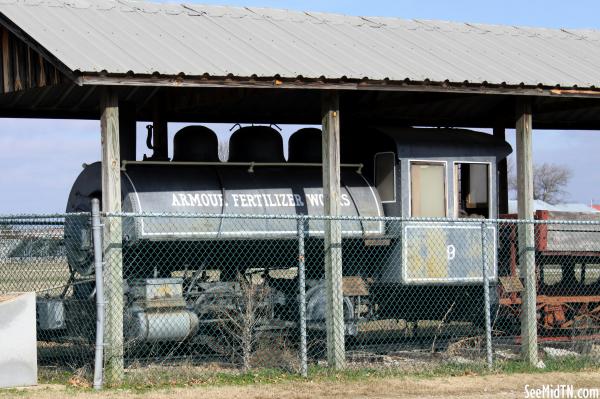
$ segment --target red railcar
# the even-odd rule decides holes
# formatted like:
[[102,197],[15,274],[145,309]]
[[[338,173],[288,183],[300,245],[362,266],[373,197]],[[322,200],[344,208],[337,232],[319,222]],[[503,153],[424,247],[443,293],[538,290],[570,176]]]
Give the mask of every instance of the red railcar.
[[[600,339],[600,224],[563,224],[550,222],[556,220],[600,220],[600,215],[583,213],[546,211],[536,211],[535,219],[542,222],[535,224],[535,256],[536,266],[538,330],[541,340],[588,339],[593,335]],[[508,321],[511,326],[517,324],[520,315],[521,295],[523,287],[518,268],[518,224],[506,223],[501,228],[499,251],[499,320]],[[504,218],[515,219],[516,215],[505,215]]]

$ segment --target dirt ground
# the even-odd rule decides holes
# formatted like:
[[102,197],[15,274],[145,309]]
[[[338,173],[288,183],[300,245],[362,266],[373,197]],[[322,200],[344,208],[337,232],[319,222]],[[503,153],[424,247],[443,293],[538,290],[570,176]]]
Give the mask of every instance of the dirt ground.
[[132,392],[124,390],[115,390],[99,393],[69,389],[56,385],[48,385],[20,390],[0,391],[0,398],[26,398],[42,399],[63,397],[77,399],[91,398],[158,399],[172,398],[183,399],[215,399],[224,398],[247,399],[294,399],[317,398],[337,399],[374,398],[382,399],[393,398],[525,398],[524,386],[529,383],[530,388],[540,388],[545,384],[571,384],[576,388],[600,388],[600,373],[589,372],[577,373],[548,373],[450,377],[426,379],[400,378],[373,379],[351,382],[297,382],[266,385],[193,387],[185,388],[164,389],[142,392]]

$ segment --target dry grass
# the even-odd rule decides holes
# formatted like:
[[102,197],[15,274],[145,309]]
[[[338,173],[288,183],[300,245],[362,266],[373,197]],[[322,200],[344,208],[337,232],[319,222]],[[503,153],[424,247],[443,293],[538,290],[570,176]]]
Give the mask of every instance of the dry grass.
[[245,399],[302,399],[315,398],[338,399],[373,398],[383,399],[394,398],[466,398],[477,399],[490,398],[495,399],[524,397],[524,386],[540,387],[544,384],[572,384],[576,387],[599,387],[598,373],[594,371],[587,372],[571,373],[560,372],[537,374],[518,374],[506,375],[502,374],[482,375],[466,372],[459,376],[428,378],[406,378],[399,376],[379,378],[367,378],[351,381],[346,380],[310,381],[295,381],[266,385],[257,384],[242,386],[207,386],[200,384],[190,387],[163,388],[152,391],[118,390],[109,390],[99,393],[78,389],[67,388],[63,386],[47,385],[21,390],[11,390],[0,393],[1,398],[24,398],[44,399],[62,397],[77,399],[114,399],[118,398],[131,399],[164,399],[168,398],[189,399],[193,398],[204,399],[234,398]]

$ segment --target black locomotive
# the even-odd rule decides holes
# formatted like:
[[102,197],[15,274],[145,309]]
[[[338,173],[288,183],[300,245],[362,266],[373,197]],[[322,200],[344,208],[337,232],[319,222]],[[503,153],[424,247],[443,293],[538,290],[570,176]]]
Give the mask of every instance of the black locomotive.
[[[294,324],[298,312],[294,270],[298,265],[297,220],[264,216],[309,214],[306,224],[307,317],[310,329],[324,329],[325,297],[323,254],[323,199],[321,173],[321,131],[313,128],[301,129],[290,137],[288,159],[284,158],[281,134],[269,126],[240,127],[230,138],[228,162],[222,162],[218,155],[218,140],[215,133],[204,126],[188,126],[175,134],[173,160],[161,162],[154,161],[124,162],[122,166],[122,212],[136,214],[163,213],[172,217],[128,216],[122,218],[123,244],[123,277],[126,284],[126,335],[141,342],[180,340],[201,333],[219,318],[217,312],[240,293],[239,276],[258,272],[270,287],[271,326]],[[340,210],[343,216],[354,217],[341,220],[344,282],[344,311],[347,335],[355,335],[359,320],[398,319],[413,320],[434,319],[481,321],[483,280],[481,228],[464,222],[465,217],[497,218],[497,162],[511,153],[510,145],[488,134],[459,129],[369,128],[341,140],[342,157]],[[88,225],[73,220],[64,226],[69,266],[82,277],[93,274]],[[86,166],[73,185],[66,209],[68,213],[90,211],[91,198],[101,198],[101,171],[99,163]],[[495,226],[486,229],[489,254],[496,254],[497,232]],[[489,256],[489,282],[495,287],[497,280],[496,256]],[[431,225],[409,218],[450,218],[455,220]],[[253,215],[261,218],[236,218],[231,215]],[[197,216],[173,217],[173,212]]]

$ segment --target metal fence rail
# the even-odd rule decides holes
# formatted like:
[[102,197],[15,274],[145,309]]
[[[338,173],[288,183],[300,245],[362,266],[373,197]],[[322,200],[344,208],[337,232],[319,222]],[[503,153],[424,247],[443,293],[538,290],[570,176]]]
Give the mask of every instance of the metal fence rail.
[[[94,252],[90,214],[7,217],[0,218],[0,293],[35,290],[38,294],[38,328],[40,363],[76,367],[93,364],[96,333],[96,298],[94,266],[104,265],[105,314],[104,362],[108,378],[117,381],[122,377],[120,366],[132,367],[146,363],[230,366],[244,371],[257,368],[276,368],[307,375],[309,364],[327,364],[328,350],[345,359],[346,367],[431,367],[441,362],[489,364],[515,358],[537,346],[542,359],[554,356],[597,356],[600,333],[600,222],[455,219],[423,219],[229,215],[111,214],[102,216],[101,225],[115,227],[104,231],[101,261]],[[330,298],[324,259],[328,250],[341,257],[342,275],[337,277],[341,284],[341,298]],[[327,228],[338,229],[342,244],[325,247],[324,233]],[[327,333],[343,332],[344,345],[327,348]],[[328,311],[328,301],[340,301],[341,316],[333,319]],[[524,311],[523,303],[530,294],[535,311]],[[529,279],[524,273],[530,261],[536,267]]]

